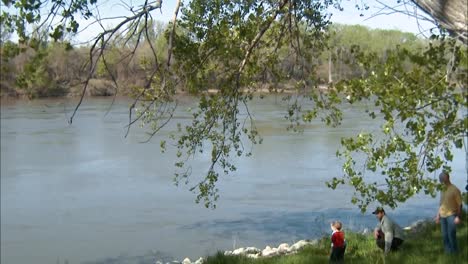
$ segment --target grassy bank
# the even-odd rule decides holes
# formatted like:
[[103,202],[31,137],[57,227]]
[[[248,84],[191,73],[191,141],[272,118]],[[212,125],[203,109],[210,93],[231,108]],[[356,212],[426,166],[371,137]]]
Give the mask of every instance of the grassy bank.
[[[385,257],[382,252],[375,244],[372,235],[363,235],[349,232],[345,232],[348,246],[345,255],[345,262],[362,264],[395,263],[401,264],[406,263],[424,264],[445,263],[451,264],[468,263],[468,232],[467,223],[468,219],[465,212],[462,223],[457,227],[457,235],[460,251],[458,255],[450,256],[444,254],[440,226],[432,223],[421,229],[421,231],[415,234],[409,233],[400,251],[392,253]],[[330,239],[327,237],[321,239],[318,245],[306,248],[295,255],[283,256],[268,258],[252,259],[242,256],[225,256],[221,253],[207,258],[206,264],[297,264],[328,263],[330,248]]]

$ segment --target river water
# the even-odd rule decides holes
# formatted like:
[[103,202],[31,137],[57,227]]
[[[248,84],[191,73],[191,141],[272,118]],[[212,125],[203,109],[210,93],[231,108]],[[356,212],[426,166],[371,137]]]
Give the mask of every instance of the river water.
[[[253,146],[253,157],[236,159],[237,171],[230,176],[222,178],[219,185],[221,195],[215,210],[205,209],[202,205],[194,203],[195,195],[187,190],[193,185],[175,187],[172,178],[174,171],[174,152],[170,150],[163,154],[159,150],[160,140],[167,136],[177,122],[187,123],[189,115],[185,110],[194,104],[190,97],[181,101],[173,123],[147,143],[139,143],[147,138],[144,130],[135,125],[125,139],[129,101],[120,98],[111,106],[111,99],[86,99],[71,126],[66,122],[76,102],[67,99],[3,102],[1,106],[1,264],[28,263],[154,263],[156,259],[166,261],[188,257],[194,259],[223,250],[247,246],[263,248],[267,245],[276,246],[283,242],[292,243],[301,239],[311,239],[329,233],[329,222],[334,219],[342,219],[345,229],[361,230],[375,226],[376,220],[371,213],[362,214],[349,202],[352,191],[344,186],[334,191],[327,188],[325,182],[332,177],[341,175],[341,162],[335,155],[341,137],[353,135],[364,129],[376,129],[377,123],[365,119],[352,108],[346,109],[346,119],[342,126],[335,128],[326,127],[318,121],[308,125],[303,133],[288,132],[284,121],[285,103],[274,96],[252,102],[249,108],[257,120],[256,124],[264,140],[263,144]],[[432,217],[436,212],[437,200],[427,196],[417,196],[393,211],[386,212],[404,226],[420,218]],[[462,190],[465,185],[466,177],[464,152],[456,152],[452,180]],[[208,154],[192,159],[194,177],[208,169]]]

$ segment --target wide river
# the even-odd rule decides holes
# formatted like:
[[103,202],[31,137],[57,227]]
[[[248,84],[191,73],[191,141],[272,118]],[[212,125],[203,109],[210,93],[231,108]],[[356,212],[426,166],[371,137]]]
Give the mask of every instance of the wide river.
[[[312,239],[329,233],[329,222],[334,219],[342,219],[345,229],[360,230],[374,227],[377,219],[369,212],[363,214],[349,201],[352,193],[349,187],[340,187],[336,190],[328,189],[324,183],[332,177],[341,175],[341,160],[335,156],[341,137],[353,135],[363,130],[375,130],[379,124],[365,119],[352,108],[346,109],[346,119],[341,127],[335,128],[325,127],[319,120],[308,125],[302,134],[286,131],[285,103],[273,96],[250,103],[250,110],[257,121],[256,125],[264,139],[263,144],[253,146],[253,157],[236,159],[237,172],[220,179],[220,197],[214,211],[194,202],[196,196],[188,190],[196,181],[177,187],[173,184],[174,162],[174,151],[170,149],[164,154],[160,152],[160,140],[166,137],[177,122],[185,123],[190,119],[186,109],[194,104],[190,98],[183,98],[172,123],[148,143],[139,143],[147,138],[144,130],[135,125],[125,139],[129,101],[121,98],[111,106],[111,99],[86,99],[71,126],[66,122],[76,102],[66,99],[2,102],[1,110],[1,264],[108,263],[153,263],[157,260],[167,261],[189,257],[193,259],[220,251],[247,246],[276,246],[282,242],[291,243],[303,239]],[[404,227],[417,219],[432,217],[436,213],[437,198],[419,195],[394,210],[386,211]],[[460,189],[464,189],[466,180],[465,159],[464,151],[457,151],[455,157],[452,180]],[[208,169],[209,153],[191,159],[194,179]]]

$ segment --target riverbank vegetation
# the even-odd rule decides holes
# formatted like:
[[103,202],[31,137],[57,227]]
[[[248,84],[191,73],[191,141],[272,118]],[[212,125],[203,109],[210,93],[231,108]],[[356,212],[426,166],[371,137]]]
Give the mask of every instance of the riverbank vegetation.
[[[400,251],[384,256],[383,252],[376,246],[372,235],[365,235],[352,232],[346,232],[347,247],[345,255],[345,263],[368,264],[402,264],[406,263],[417,264],[425,264],[429,263],[434,264],[468,263],[468,232],[467,223],[468,219],[465,211],[463,217],[463,221],[457,228],[457,234],[459,249],[458,255],[444,255],[443,244],[440,229],[440,225],[430,222],[414,233],[408,233],[405,241]],[[320,240],[318,245],[306,247],[298,253],[293,255],[254,259],[243,256],[226,256],[221,253],[208,257],[204,264],[299,264],[328,263],[329,259],[331,241],[329,237],[325,237]]]
[[[83,84],[89,76],[86,66],[89,61],[91,47],[86,45],[76,46],[71,46],[68,41],[54,41],[44,32],[39,31],[37,36],[32,36],[38,41],[31,48],[2,38],[0,50],[2,73],[0,80],[0,97],[25,97],[30,98],[68,96],[77,96],[81,95]],[[167,50],[167,35],[168,25],[161,22],[153,22],[149,28],[148,35],[136,49],[129,48],[138,41],[136,36],[125,42],[118,34],[106,47],[106,56],[101,58],[91,76],[86,93],[87,96],[111,96],[117,94],[131,96],[145,85],[152,67],[159,61],[165,61],[168,54],[161,51]],[[411,33],[393,30],[370,29],[363,26],[334,24],[329,29],[330,37],[326,44],[327,50],[309,67],[316,67],[316,77],[325,88],[329,82],[336,82],[358,76],[362,73],[358,67],[352,67],[349,63],[352,59],[352,47],[359,47],[374,52],[380,56],[385,56],[387,50],[397,45],[414,50],[422,49],[428,42]],[[298,71],[295,67],[295,60],[289,56],[291,50],[283,49],[277,53],[277,59],[283,71],[282,75],[289,75],[288,79],[279,83],[266,73],[258,74],[255,78],[264,92],[275,91],[295,90],[291,81],[300,77]],[[213,81],[208,83],[201,89],[215,91],[219,88],[215,84],[215,71],[207,74],[207,78]],[[153,46],[155,50],[159,51],[156,58],[151,55]],[[183,92],[188,88],[179,84],[178,91]],[[199,92],[192,89],[187,89],[192,93]]]

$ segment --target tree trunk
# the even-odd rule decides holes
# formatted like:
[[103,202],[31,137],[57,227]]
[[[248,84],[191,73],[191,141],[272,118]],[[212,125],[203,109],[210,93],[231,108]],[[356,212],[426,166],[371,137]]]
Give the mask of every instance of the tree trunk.
[[333,83],[332,72],[332,54],[331,49],[329,53],[328,64],[328,82],[329,84]]
[[467,4],[468,6],[467,0],[412,0],[418,7],[435,19],[438,24],[443,28],[447,30],[451,35],[457,38],[461,41],[466,45],[468,44],[468,24],[467,15],[468,9]]

